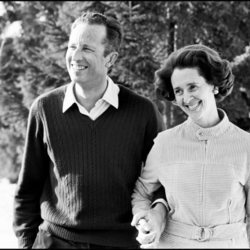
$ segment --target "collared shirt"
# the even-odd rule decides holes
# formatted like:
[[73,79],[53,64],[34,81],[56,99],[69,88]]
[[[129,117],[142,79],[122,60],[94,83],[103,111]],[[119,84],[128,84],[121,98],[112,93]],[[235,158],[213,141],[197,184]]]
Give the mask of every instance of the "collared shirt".
[[110,105],[114,106],[117,110],[118,109],[119,103],[118,98],[118,94],[120,90],[118,86],[119,85],[114,84],[114,83],[110,77],[107,77],[108,85],[106,90],[102,98],[101,98],[96,102],[94,107],[88,112],[85,107],[82,106],[76,99],[74,92],[74,86],[75,86],[73,82],[68,85],[63,103],[63,108],[62,113],[66,112],[74,103],[78,106],[79,111],[81,114],[89,116],[92,120],[96,119],[108,109]]

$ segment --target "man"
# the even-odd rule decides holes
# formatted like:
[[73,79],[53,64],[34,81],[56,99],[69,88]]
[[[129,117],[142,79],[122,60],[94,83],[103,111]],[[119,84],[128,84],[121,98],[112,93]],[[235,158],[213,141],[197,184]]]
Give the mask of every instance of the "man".
[[72,25],[66,57],[67,68],[71,78],[71,83],[44,94],[35,100],[30,110],[24,156],[15,196],[14,219],[14,230],[19,242],[19,246],[25,248],[92,248],[100,247],[115,248],[131,248],[138,247],[135,228],[130,225],[132,219],[131,196],[135,182],[139,175],[143,164],[157,134],[162,128],[162,123],[154,106],[149,100],[134,93],[125,87],[115,84],[108,76],[108,72],[117,59],[119,47],[122,39],[120,26],[117,20],[97,13],[83,13]]

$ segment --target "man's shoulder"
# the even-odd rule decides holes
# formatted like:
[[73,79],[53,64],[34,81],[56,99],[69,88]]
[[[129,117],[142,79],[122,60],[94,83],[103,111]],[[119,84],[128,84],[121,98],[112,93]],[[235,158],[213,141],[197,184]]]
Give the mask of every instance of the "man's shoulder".
[[37,97],[33,102],[32,106],[39,106],[45,104],[43,103],[47,103],[52,100],[61,99],[63,100],[65,94],[66,88],[69,85],[67,84],[60,86],[45,92]]
[[164,130],[165,126],[161,115],[156,104],[151,100],[149,98],[145,97],[122,85],[120,86],[119,101],[119,108],[121,108],[121,110],[125,110],[129,111],[132,115],[139,117],[145,121],[149,122],[152,126],[156,126],[158,131],[158,132]]
[[119,100],[122,101],[126,101],[135,102],[139,104],[139,103],[152,106],[153,102],[148,98],[139,94],[132,90],[130,88],[123,85],[118,84],[118,85],[120,89],[119,96]]
[[67,88],[68,84],[64,85],[63,85],[50,90],[40,95],[39,95],[37,99],[48,99],[53,98],[60,97],[60,96],[65,94],[66,86]]

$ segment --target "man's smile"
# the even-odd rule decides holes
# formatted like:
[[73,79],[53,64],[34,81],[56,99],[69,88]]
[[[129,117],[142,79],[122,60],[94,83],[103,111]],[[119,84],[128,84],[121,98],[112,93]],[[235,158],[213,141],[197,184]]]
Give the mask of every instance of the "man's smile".
[[88,68],[88,66],[77,64],[71,64],[71,67],[75,70],[84,70]]

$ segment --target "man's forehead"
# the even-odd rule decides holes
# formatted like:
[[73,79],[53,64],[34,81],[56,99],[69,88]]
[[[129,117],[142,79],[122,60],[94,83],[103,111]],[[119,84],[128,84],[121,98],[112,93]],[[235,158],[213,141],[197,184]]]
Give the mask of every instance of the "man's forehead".
[[70,41],[76,39],[80,41],[83,40],[87,39],[88,40],[97,40],[98,38],[99,42],[101,39],[103,43],[105,39],[107,34],[106,28],[104,25],[94,24],[83,23],[79,23],[71,32],[70,37]]

